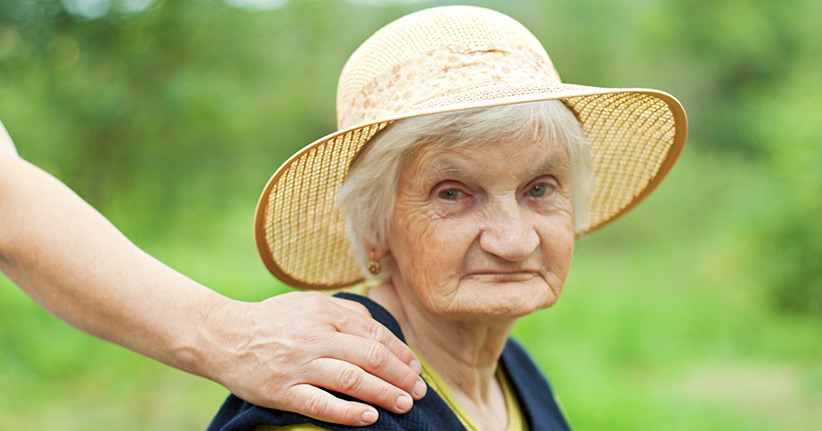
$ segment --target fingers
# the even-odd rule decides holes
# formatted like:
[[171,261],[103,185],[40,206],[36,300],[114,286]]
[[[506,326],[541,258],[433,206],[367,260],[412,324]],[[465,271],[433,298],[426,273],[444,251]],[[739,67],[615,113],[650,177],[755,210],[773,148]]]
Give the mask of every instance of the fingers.
[[[353,364],[359,361],[344,359],[349,353],[334,352],[338,354],[331,357],[319,359],[313,362],[314,372],[311,379],[308,383],[334,391],[343,393],[373,405],[379,406],[395,413],[405,413],[412,407],[413,401],[409,393],[363,369]],[[423,395],[426,387],[424,381],[413,373],[410,378],[414,381],[412,387]],[[356,337],[346,336],[353,343],[357,343]],[[352,346],[352,350],[357,348]]]
[[419,369],[412,368],[400,360],[383,344],[376,341],[346,334],[339,334],[341,343],[329,350],[329,356],[357,366],[374,378],[366,379],[356,393],[351,392],[343,385],[341,392],[351,395],[370,403],[379,405],[394,412],[403,412],[408,409],[396,408],[392,403],[395,398],[401,395],[409,394],[415,399],[419,400],[425,395],[426,386],[419,374]]
[[361,403],[346,401],[340,399],[323,390],[310,385],[302,384],[290,389],[289,397],[292,401],[286,410],[298,410],[305,415],[320,420],[351,426],[366,426],[375,422],[378,417],[377,411],[372,407]]
[[358,318],[352,318],[340,319],[334,323],[338,330],[341,332],[374,340],[384,345],[394,356],[404,363],[408,365],[418,374],[421,372],[421,367],[419,362],[412,350],[395,336],[386,328],[371,318],[371,316],[366,307],[361,304],[351,301],[338,298],[330,298],[338,304],[353,311],[368,316],[368,319]]
[[408,365],[418,374],[421,372],[421,367],[419,362],[412,350],[382,325],[370,318],[371,316],[366,307],[359,303],[353,301],[336,298],[329,298],[337,304],[351,310],[369,317],[368,319],[360,318],[354,318],[340,319],[334,323],[337,329],[342,332],[371,339],[382,344],[397,358],[404,363]]
[[213,330],[205,332],[210,343],[221,346],[208,351],[227,354],[207,356],[202,374],[224,385],[239,397],[258,405],[295,412],[321,420],[355,426],[372,423],[376,418],[376,410],[367,404],[340,400],[324,390],[336,391],[392,412],[403,413],[410,409],[414,398],[420,399],[425,393],[426,386],[419,376],[421,367],[413,352],[384,327],[372,319],[366,308],[359,304],[314,292],[295,292],[268,299],[260,303],[231,302],[211,316]]
[[[408,346],[403,343],[382,325],[371,319],[353,318],[335,320],[335,325],[340,333],[340,342],[329,346],[329,356],[349,362],[365,370],[388,383],[410,394],[416,399],[420,399],[425,395],[426,387],[419,375],[421,371],[421,366],[419,361]],[[371,393],[384,389],[381,383],[367,392]],[[362,305],[349,301],[340,300],[343,306],[350,307],[348,303],[358,306]],[[376,403],[384,407],[389,408],[374,400],[361,398],[365,401]],[[356,395],[343,391],[349,395]],[[367,312],[363,306],[362,311]]]
[[366,307],[360,303],[354,301],[333,297],[328,297],[330,301],[338,305],[348,309],[370,317],[372,316]]

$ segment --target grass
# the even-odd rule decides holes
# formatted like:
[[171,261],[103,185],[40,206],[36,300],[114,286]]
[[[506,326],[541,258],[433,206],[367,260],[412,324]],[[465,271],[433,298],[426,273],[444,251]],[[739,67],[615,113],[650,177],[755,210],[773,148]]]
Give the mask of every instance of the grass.
[[[757,197],[763,183],[749,172],[758,168],[746,162],[687,153],[657,193],[626,218],[578,242],[574,264],[562,297],[557,306],[519,320],[514,335],[522,340],[549,377],[575,430],[814,430],[822,423],[822,319],[786,313],[773,306],[757,264],[754,214],[767,209],[768,201]],[[0,417],[5,429],[60,428],[64,430],[110,430],[203,429],[227,393],[218,385],[171,369],[73,330],[44,312],[5,279],[0,279]],[[162,232],[126,232],[148,251],[188,275],[234,298],[255,301],[284,290],[266,274],[255,253],[249,227],[253,201],[230,207],[218,220],[204,220],[201,225],[174,222]],[[118,226],[129,224],[115,213],[110,216]]]

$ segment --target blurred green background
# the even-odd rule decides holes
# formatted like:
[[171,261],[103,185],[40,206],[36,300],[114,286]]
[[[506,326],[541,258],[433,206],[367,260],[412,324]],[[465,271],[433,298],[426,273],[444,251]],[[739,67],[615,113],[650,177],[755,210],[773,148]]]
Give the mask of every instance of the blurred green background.
[[[578,243],[574,264],[561,301],[553,308],[520,320],[515,330],[551,379],[573,427],[578,430],[822,430],[822,145],[822,45],[818,25],[822,10],[819,0],[622,0],[500,0],[468,3],[495,8],[520,20],[543,42],[565,81],[592,85],[660,88],[677,96],[688,110],[691,130],[684,154],[660,189],[632,214]],[[23,156],[63,180],[148,252],[196,280],[238,300],[259,300],[287,290],[268,275],[257,256],[250,228],[257,197],[268,177],[294,150],[334,130],[335,80],[350,51],[380,26],[411,11],[451,2],[244,0],[1,0],[0,5],[0,115]],[[204,429],[226,394],[223,388],[82,334],[44,312],[5,278],[0,281],[0,429],[122,430]]]

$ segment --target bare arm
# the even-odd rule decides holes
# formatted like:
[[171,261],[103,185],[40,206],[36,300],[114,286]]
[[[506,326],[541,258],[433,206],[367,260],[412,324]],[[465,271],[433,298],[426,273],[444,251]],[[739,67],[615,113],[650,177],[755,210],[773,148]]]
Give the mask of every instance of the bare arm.
[[371,318],[361,305],[315,293],[290,293],[255,304],[231,300],[185,277],[140,250],[102,216],[58,180],[18,157],[11,141],[0,124],[0,269],[46,310],[79,329],[185,371],[215,380],[251,403],[298,412],[328,421],[354,425],[374,422],[368,415],[377,413],[368,405],[338,400],[316,386],[337,390],[399,413],[411,408],[407,393],[412,393],[418,381],[419,366],[411,351]]
[[9,155],[17,155],[16,148],[1,121],[0,124],[0,155],[6,154]]

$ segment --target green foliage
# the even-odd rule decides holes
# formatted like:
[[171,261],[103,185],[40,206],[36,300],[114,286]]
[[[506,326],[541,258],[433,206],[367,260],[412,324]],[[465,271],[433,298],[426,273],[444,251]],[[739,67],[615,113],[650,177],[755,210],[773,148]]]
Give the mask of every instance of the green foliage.
[[817,57],[811,57],[782,81],[772,96],[761,101],[762,121],[755,126],[767,142],[769,161],[765,169],[771,180],[766,188],[768,206],[763,209],[763,220],[757,224],[761,229],[759,249],[760,263],[765,269],[774,301],[788,311],[808,313],[822,319],[822,258],[822,226],[819,222],[822,209],[822,148],[815,139],[822,133],[822,126],[817,119],[822,99],[822,91],[818,84],[818,76],[814,71],[822,67],[822,61]]
[[[545,45],[565,81],[592,85],[661,88],[679,97],[689,114],[690,136],[681,160],[657,192],[627,217],[578,243],[574,267],[559,305],[521,321],[515,330],[549,375],[576,429],[751,430],[816,428],[822,421],[822,353],[819,335],[822,324],[822,230],[820,226],[822,178],[822,127],[816,118],[822,110],[818,24],[822,2],[807,0],[777,2],[729,0],[715,1],[491,0],[472,2],[508,13],[528,26]],[[379,26],[412,10],[446,2],[425,2],[376,7],[340,1],[294,0],[277,9],[258,12],[236,8],[217,0],[150,2],[146,9],[130,13],[116,0],[96,20],[67,12],[60,0],[5,0],[0,3],[0,114],[23,156],[62,179],[151,254],[227,296],[256,301],[286,289],[268,276],[256,255],[250,227],[258,193],[278,165],[299,148],[333,130],[336,77],[349,53]],[[76,332],[42,311],[5,279],[0,279],[0,344],[7,347],[0,352],[0,418],[9,430],[60,425],[66,429],[111,429],[182,429],[203,428],[225,394],[223,389]]]

